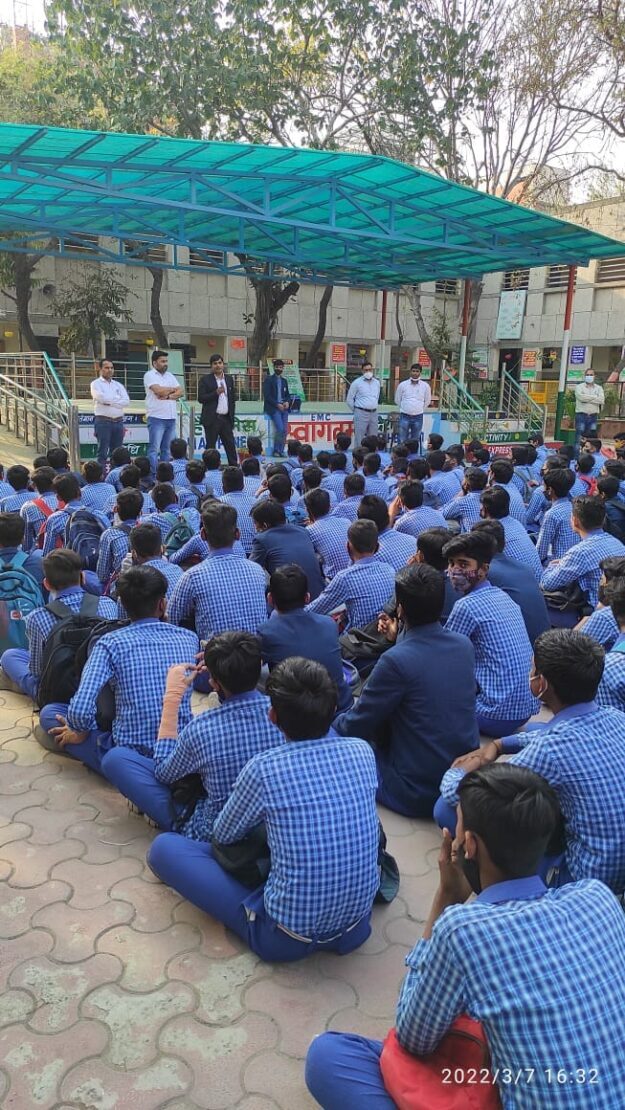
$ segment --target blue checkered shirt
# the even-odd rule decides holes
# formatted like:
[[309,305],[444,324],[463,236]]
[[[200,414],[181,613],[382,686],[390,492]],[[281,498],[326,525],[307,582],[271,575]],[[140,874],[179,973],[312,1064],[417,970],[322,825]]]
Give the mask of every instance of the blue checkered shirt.
[[[409,968],[400,992],[395,1023],[400,1045],[415,1055],[431,1053],[459,1014],[466,1013],[483,1023],[491,1055],[490,1071],[499,1078],[497,1085],[504,1110],[615,1110],[625,1105],[622,1017],[625,1000],[625,917],[615,897],[600,883],[589,881],[570,884],[558,890],[546,890],[538,875],[490,885],[472,902],[446,908],[435,923],[430,940],[420,940],[405,961]],[[567,1082],[556,1082],[560,1069]]]
[[425,489],[438,498],[441,508],[456,497],[459,491],[458,479],[453,472],[437,472],[429,478],[424,480],[423,485]]
[[262,484],[262,480],[260,476],[251,475],[249,476],[244,476],[244,491],[254,496]]
[[378,886],[378,821],[375,803],[377,784],[375,758],[369,745],[362,740],[331,735],[324,738],[288,742],[252,758],[239,775],[231,795],[214,826],[214,836],[222,843],[236,843],[261,821],[265,821],[271,856],[271,868],[264,890],[264,904],[269,917],[299,935],[310,938],[334,935],[354,924],[370,911]]
[[512,480],[508,483],[494,483],[494,485],[499,486],[507,491],[510,498],[509,515],[521,523],[525,528],[527,521],[527,512],[525,504],[521,495]]
[[370,495],[375,495],[381,498],[386,502],[389,496],[389,490],[386,480],[380,476],[365,476],[365,494]]
[[160,782],[170,785],[187,774],[199,773],[207,796],[198,802],[192,815],[180,831],[193,840],[210,840],[214,822],[232,792],[236,779],[250,759],[262,752],[285,743],[283,735],[268,719],[269,699],[255,690],[231,697],[216,708],[194,717],[177,738],[157,739],[154,747],[155,775]]
[[[162,557],[156,557],[145,561],[142,565],[154,567],[163,574],[167,581],[168,585],[166,597],[168,602],[175,586],[182,576],[183,572],[181,568],[173,564],[168,560]],[[119,619],[125,619],[128,615],[120,599],[117,599],[117,614]]]
[[328,614],[344,606],[347,617],[346,629],[363,627],[375,618],[394,592],[395,582],[395,569],[375,555],[362,559],[339,572],[319,596],[306,607],[306,611]]
[[[82,673],[79,689],[69,704],[67,718],[69,726],[78,731],[89,731],[96,728],[97,697],[106,684],[110,683],[114,691],[116,712],[112,727],[114,744],[139,749],[143,754],[151,755],[159,729],[168,670],[172,665],[184,663],[194,664],[199,648],[198,638],[193,632],[156,619],[143,619],[104,636],[97,641],[92,650]],[[191,719],[191,688],[185,694],[179,709],[179,729],[183,729]]]
[[256,533],[254,523],[250,515],[251,509],[258,503],[253,493],[243,490],[223,495],[220,499],[223,503],[235,508],[237,515],[237,526],[241,535],[241,541],[246,555],[250,554]]
[[[29,613],[25,619],[26,630],[29,647],[30,662],[29,667],[31,673],[36,677],[40,676],[42,659],[46,640],[59,619],[44,606]],[[85,591],[80,587],[72,587],[59,591],[55,596],[56,600],[63,602],[72,612],[78,613]],[[99,600],[97,614],[104,619],[115,619],[117,615],[115,602],[108,598],[102,596]]]
[[526,524],[528,528],[533,527],[535,528],[541,524],[544,514],[548,509],[551,503],[546,496],[543,487],[534,490],[532,494],[526,510]]
[[112,485],[117,492],[120,492],[121,488],[120,479],[121,472],[130,464],[126,463],[121,466],[117,467],[110,470],[105,480],[108,484]]
[[[57,537],[61,541],[60,546],[64,546],[65,530],[73,513],[81,509],[87,509],[80,498],[74,502],[68,503],[65,507],[54,512],[48,517],[45,527],[43,550],[44,557],[57,548]],[[93,509],[88,509],[99,521],[105,530],[109,527],[110,521],[107,516]]]
[[114,490],[109,483],[104,481],[95,483],[87,483],[83,488],[81,492],[81,497],[84,507],[100,512],[109,517],[112,517],[115,509],[116,499],[116,495]]
[[325,577],[331,581],[340,570],[346,569],[350,564],[350,558],[347,549],[347,534],[351,523],[346,518],[327,515],[308,526],[307,530],[312,540],[314,548],[320,557]]
[[610,707],[625,712],[625,636],[619,633],[612,650],[608,651],[605,657],[603,676],[597,694],[598,705]]
[[[180,566],[192,558],[202,561],[208,557],[210,550],[207,542],[198,534],[190,539],[185,545],[176,552],[167,557],[170,563]],[[232,548],[233,554],[245,558],[245,552],[240,541],[236,541]]]
[[[295,510],[298,516],[298,517],[290,522],[296,523],[304,521],[308,519],[308,512],[305,501],[305,494],[299,496],[295,505]],[[333,490],[325,490],[328,494],[330,502],[330,513],[337,506],[337,500]],[[288,519],[288,506],[287,508],[287,521]]]
[[499,521],[505,532],[505,545],[504,552],[506,556],[522,563],[530,569],[538,581],[541,579],[543,568],[535,546],[523,525],[511,516],[507,516]]
[[446,527],[446,519],[442,512],[425,505],[415,509],[405,511],[398,517],[394,527],[397,532],[417,538],[422,532],[435,527]]
[[217,498],[223,497],[223,481],[221,471],[219,470],[208,470],[205,475],[204,482],[208,491],[213,493],[213,495]]
[[344,483],[348,475],[346,471],[333,471],[321,480],[321,488],[333,493],[335,495],[337,502],[341,502],[344,498]]
[[123,561],[129,550],[129,533],[136,524],[137,520],[123,521],[123,526],[117,525],[109,527],[101,536],[100,541],[96,573],[102,584],[107,584],[112,575],[119,571]]
[[379,546],[378,557],[384,562],[389,564],[397,571],[406,566],[410,558],[415,555],[417,550],[415,537],[390,527],[383,532],[379,534]]
[[332,515],[338,517],[343,517],[351,522],[357,519],[358,508],[363,495],[356,495],[345,498],[332,511]]
[[610,556],[625,557],[625,547],[620,541],[602,530],[598,530],[591,533],[577,545],[570,549],[559,561],[549,564],[542,574],[541,585],[545,590],[554,590],[578,582],[581,589],[587,593],[589,604],[594,607],[598,600],[598,587],[602,572],[600,566],[602,560]]
[[0,479],[0,499],[7,497],[12,496],[15,492],[13,488],[9,483],[5,481]]
[[203,562],[187,571],[174,589],[168,608],[170,620],[177,623],[194,614],[196,630],[200,639],[205,640],[229,629],[254,633],[267,618],[266,591],[266,576],[264,570],[256,563],[248,561],[228,548],[210,551]]
[[29,490],[14,491],[9,495],[0,499],[0,512],[19,512],[22,506],[33,499],[33,491]]
[[[30,551],[36,546],[41,526],[47,519],[39,507],[35,504],[33,499],[24,503],[20,510],[20,515],[25,523],[25,534],[22,546],[24,551]],[[37,494],[36,499],[41,500],[55,510],[58,504],[55,492],[51,491],[41,495]]]
[[530,693],[528,682],[532,657],[532,650],[520,609],[505,592],[485,581],[455,603],[446,624],[446,629],[466,635],[473,643],[476,659],[476,680],[479,688],[476,700],[476,712],[487,719],[526,720],[539,709],[539,703]]
[[473,524],[480,521],[481,501],[481,491],[472,491],[466,494],[461,494],[445,504],[442,509],[443,527],[448,520],[453,520],[459,523],[461,532],[469,532]]
[[620,634],[619,626],[609,605],[595,610],[584,624],[580,631],[596,640],[608,651],[613,647]]
[[571,514],[572,506],[570,498],[566,497],[553,502],[550,508],[545,512],[536,545],[536,549],[542,562],[546,562],[550,558],[560,558],[572,547],[580,543],[580,536],[573,529],[571,525]]
[[569,496],[571,499],[577,496],[588,496],[588,484],[579,477],[576,477],[575,481],[569,492]]
[[[194,482],[192,490],[191,485],[188,481],[186,486],[176,482],[175,491],[176,489],[178,507],[181,509],[189,507],[199,511],[199,505],[206,496],[210,495],[211,491],[205,482]],[[200,496],[200,500],[198,504],[198,493]],[[197,495],[194,490],[198,491]]]
[[187,458],[181,459],[172,459],[170,460],[173,471],[173,481],[175,486],[187,488],[190,484],[186,476],[186,467],[189,460]]

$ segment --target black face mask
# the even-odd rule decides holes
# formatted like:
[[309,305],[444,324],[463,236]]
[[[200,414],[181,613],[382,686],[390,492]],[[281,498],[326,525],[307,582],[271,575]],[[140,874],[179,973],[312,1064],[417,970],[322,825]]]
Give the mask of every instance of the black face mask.
[[465,852],[464,845],[460,845],[457,849],[457,855],[463,872],[466,878],[475,894],[480,894],[482,890],[478,864],[476,860],[471,859],[467,859]]

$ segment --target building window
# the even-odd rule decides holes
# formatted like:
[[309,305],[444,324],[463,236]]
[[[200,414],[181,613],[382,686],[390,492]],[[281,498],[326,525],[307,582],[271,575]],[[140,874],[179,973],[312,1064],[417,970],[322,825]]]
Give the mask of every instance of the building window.
[[435,282],[435,294],[447,297],[458,297],[458,279],[442,279]]
[[223,265],[225,256],[223,251],[204,249],[200,252],[195,250],[190,250],[189,255],[189,260],[190,266],[200,268],[214,268]]
[[529,269],[520,269],[507,271],[504,273],[503,286],[504,290],[528,289],[529,283],[529,278],[530,270]]
[[77,237],[64,237],[64,249],[73,253],[93,254],[98,252],[99,246],[98,236],[86,234]]
[[625,284],[625,256],[618,258],[611,258],[601,259],[598,264],[596,282],[604,284]]
[[124,254],[133,256],[138,259],[159,263],[167,263],[168,259],[167,254],[167,248],[165,244],[155,244],[149,241],[137,240],[129,240],[124,242]]
[[566,289],[568,285],[569,266],[565,265],[555,265],[548,268],[546,286],[549,289]]

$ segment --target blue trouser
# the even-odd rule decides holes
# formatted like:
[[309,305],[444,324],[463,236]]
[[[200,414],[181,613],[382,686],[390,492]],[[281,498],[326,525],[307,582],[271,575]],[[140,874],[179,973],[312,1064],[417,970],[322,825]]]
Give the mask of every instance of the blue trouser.
[[399,437],[400,443],[404,443],[409,440],[420,440],[422,434],[423,422],[423,414],[412,416],[406,414],[400,413],[399,422]]
[[547,607],[551,628],[560,628],[569,629],[573,628],[579,623],[581,616],[579,611],[564,612],[548,606]]
[[131,748],[121,746],[111,748],[102,758],[102,773],[121,793],[138,807],[140,811],[147,814],[161,829],[171,830],[176,814],[170,788],[156,779],[153,759],[143,755]]
[[483,716],[478,710],[476,717],[479,731],[485,735],[490,737],[499,738],[509,735],[513,733],[526,724],[528,717],[514,720],[508,719],[493,719]]
[[28,649],[12,648],[4,651],[0,660],[0,664],[7,677],[17,684],[22,692],[35,701],[38,685],[38,679],[30,672],[30,655]]
[[310,1045],[305,1063],[305,1080],[309,1091],[324,1110],[394,1110],[396,1104],[386,1092],[379,1063],[383,1042],[350,1033],[326,1032],[316,1037]]
[[148,453],[152,474],[155,474],[158,461],[168,461],[170,457],[170,443],[175,434],[176,420],[149,416],[147,422],[149,436]]
[[97,458],[104,468],[113,450],[122,445],[124,434],[124,424],[123,417],[112,419],[101,416],[94,416],[94,430],[98,445]]
[[220,867],[213,855],[212,847],[207,843],[190,840],[176,833],[166,832],[156,837],[147,853],[147,862],[156,875],[190,902],[223,923],[240,937],[261,959],[271,962],[299,961],[318,949],[335,951],[342,955],[360,946],[370,935],[370,911],[354,927],[337,937],[321,938],[308,942],[288,935],[266,914],[263,897],[263,886],[252,892]]
[[[110,750],[113,744],[111,733],[96,728],[90,731],[84,741],[78,744],[67,745],[59,751],[83,763],[97,773],[102,774],[102,759],[105,753]],[[59,726],[58,715],[66,718],[68,709],[67,704],[59,703],[50,703],[40,710],[40,725],[49,734],[51,729]]]
[[270,453],[274,454],[278,452],[283,453],[285,442],[288,433],[289,409],[282,411],[276,410],[268,419],[268,423],[270,435],[273,427],[273,444]]

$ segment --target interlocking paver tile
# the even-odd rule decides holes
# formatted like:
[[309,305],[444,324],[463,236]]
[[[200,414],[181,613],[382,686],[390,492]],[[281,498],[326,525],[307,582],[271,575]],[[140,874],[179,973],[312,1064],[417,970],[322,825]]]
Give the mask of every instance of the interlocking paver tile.
[[107,986],[99,988],[91,994],[82,1007],[83,1016],[97,1020],[109,1027],[110,1041],[106,1054],[107,1061],[115,1067],[130,1069],[145,1067],[152,1063],[156,1055],[156,1042],[160,1029],[171,1017],[194,1010],[195,1000],[193,990],[180,983],[169,983],[156,991],[138,995],[121,990],[118,986]]
[[21,935],[3,941],[0,963],[0,988],[4,989],[9,978],[15,968],[25,961],[30,961],[38,957],[49,954],[53,944],[53,937],[43,929],[30,929]]
[[28,838],[32,832],[32,827],[28,824],[19,821],[9,823],[0,828],[0,849],[5,845],[13,842],[17,840]]
[[37,1004],[35,998],[24,990],[5,990],[0,996],[0,1029],[15,1023],[27,1021]]
[[85,806],[77,806],[68,809],[56,810],[38,806],[28,806],[19,812],[19,821],[27,823],[32,827],[32,833],[29,839],[34,844],[51,844],[67,836],[74,839],[83,839],[78,835],[74,836],[70,831],[70,827],[75,823],[81,820],[89,820],[95,818],[95,809]]
[[114,899],[121,899],[132,904],[136,912],[132,928],[141,932],[161,931],[171,925],[173,909],[183,901],[180,896],[160,883],[150,882],[134,873],[132,877],[120,879],[111,889],[110,896]]
[[320,966],[327,976],[345,979],[355,991],[358,1001],[358,1008],[368,1015],[374,1017],[385,1016],[393,1013],[400,983],[405,972],[404,962],[405,948],[395,945],[387,948],[379,954],[367,954],[362,948],[344,958],[330,953],[319,955]]
[[46,906],[33,916],[33,926],[49,929],[54,938],[54,946],[50,955],[57,961],[69,963],[80,962],[95,953],[97,937],[116,925],[127,923],[132,919],[134,909],[129,903],[111,899],[106,905],[86,910],[79,910],[63,901]]
[[[42,783],[43,779],[49,777],[50,771],[44,764],[36,767],[24,767],[11,763],[4,765],[0,780],[0,795],[23,795],[28,793],[33,782]],[[30,796],[25,804],[32,804]],[[38,789],[43,789],[43,786],[38,786]]]
[[[163,1031],[159,1040],[159,1047],[166,1052],[171,1052],[189,1061],[193,1069],[195,1082],[190,1094],[198,1106],[210,1110],[230,1110],[245,1093],[241,1078],[246,1061],[256,1053],[276,1045],[277,1031],[272,1021],[265,1015],[249,1013],[235,1024],[224,1027],[209,1027],[200,1024],[190,1015],[173,1020]],[[291,1103],[291,1108],[299,1107],[299,1103]]]
[[303,1062],[272,1052],[265,1052],[255,1057],[243,1071],[243,1082],[247,1092],[266,1096],[274,1100],[279,1107],[285,1110],[318,1110],[318,1105],[307,1092],[304,1081],[304,1071]]
[[187,923],[193,926],[201,938],[200,953],[211,958],[220,959],[227,958],[245,950],[243,943],[235,934],[226,929],[224,925],[211,917],[189,902],[181,900],[173,907],[172,916],[174,921]]
[[108,863],[120,858],[123,842],[119,842],[104,825],[92,818],[91,820],[80,821],[68,828],[67,835],[81,840],[85,847],[85,851],[81,857],[84,863],[97,865]]
[[319,1032],[318,1015],[323,1010],[329,1015],[348,1007],[353,1007],[357,1000],[355,990],[345,982],[337,979],[323,978],[312,984],[303,982],[299,988],[287,987],[275,977],[269,977],[253,984],[245,991],[244,1000],[245,1009],[261,1012],[272,1016],[280,1030],[279,1050],[290,1056],[301,1057],[305,1055],[308,1045],[315,1034]]
[[0,1064],[10,1076],[10,1089],[3,1102],[3,1106],[12,1110],[51,1110],[58,1101],[58,1091],[60,1083],[66,1071],[82,1059],[98,1055],[104,1051],[107,1039],[106,1028],[95,1022],[80,1022],[70,1030],[43,1036],[31,1031],[21,1024],[13,1025],[0,1033]]
[[[71,1106],[85,1110],[154,1110],[160,1107],[170,1107],[170,1099],[185,1093],[191,1085],[193,1077],[189,1066],[179,1059],[161,1056],[157,1062],[142,1070],[129,1073],[124,1073],[110,1067],[102,1060],[93,1060],[77,1065],[62,1081],[61,1094],[70,1101]],[[189,1108],[189,1103],[182,1103]]]
[[9,821],[27,807],[44,805],[47,799],[46,794],[38,788],[14,794],[4,794],[2,791],[2,782],[6,768],[3,768],[2,774],[0,774],[0,817],[4,821]]
[[236,1106],[236,1110],[276,1110],[278,1104],[272,1099],[266,1098],[262,1096],[252,1095],[243,1098]]
[[432,870],[423,875],[415,877],[411,876],[403,876],[400,888],[402,898],[408,908],[408,917],[418,922],[426,921],[434,894],[437,888],[439,879],[438,870]]
[[70,1027],[78,1021],[80,1001],[89,993],[103,984],[113,982],[119,978],[122,968],[121,962],[108,954],[96,954],[80,964],[57,966],[44,957],[22,963],[12,974],[9,981],[11,986],[29,991],[37,1001],[37,1011],[30,1020],[31,1027],[40,1033],[54,1033]]
[[43,763],[46,756],[46,752],[32,735],[30,731],[23,730],[23,736],[15,737],[14,733],[12,739],[4,742],[2,748],[2,753],[12,753],[15,757],[15,765],[23,767],[32,767]]
[[[362,1010],[354,1007],[342,1010],[328,1017],[325,1024],[327,1030],[343,1032],[352,1032],[356,1031],[361,1035],[380,1040],[384,1039],[390,1027],[394,1026],[394,1009],[385,1017],[375,1017],[364,1014]],[[313,1037],[322,1031],[317,1027],[314,1031]]]
[[124,969],[120,984],[124,989],[134,991],[147,991],[153,989],[166,980],[166,966],[173,957],[198,946],[198,937],[196,931],[189,926],[178,924],[158,933],[139,934],[131,927],[127,925],[111,929],[99,938],[96,946],[98,951],[109,953],[116,956],[122,961]]
[[119,858],[109,863],[96,865],[84,863],[81,859],[76,859],[59,864],[54,870],[54,877],[67,882],[73,887],[73,894],[71,898],[71,905],[79,909],[89,909],[106,904],[109,898],[109,892],[113,886],[121,880],[141,871],[143,864],[141,860]]
[[37,845],[21,840],[0,848],[0,857],[12,865],[13,872],[9,881],[10,885],[19,888],[38,886],[50,877],[63,879],[62,875],[51,873],[63,861],[76,860],[84,850],[84,845],[78,840],[63,839],[53,844]]
[[33,919],[42,908],[67,899],[71,893],[71,889],[67,884],[56,881],[48,881],[36,887],[18,892],[8,888],[4,890],[0,902],[0,937],[16,937],[30,929],[35,923]]
[[167,969],[168,979],[173,980],[181,980],[194,986],[199,996],[199,1004],[195,1012],[199,1020],[208,1023],[223,1023],[233,1021],[243,1010],[243,988],[247,985],[258,970],[259,962],[258,958],[248,951],[230,959],[214,962],[196,952],[190,952],[172,960]]

